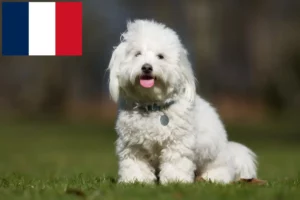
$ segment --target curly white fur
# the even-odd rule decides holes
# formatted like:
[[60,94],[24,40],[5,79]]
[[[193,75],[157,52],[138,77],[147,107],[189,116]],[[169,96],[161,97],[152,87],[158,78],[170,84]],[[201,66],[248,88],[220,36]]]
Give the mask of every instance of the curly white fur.
[[[162,184],[173,182],[194,182],[195,171],[203,178],[214,182],[227,183],[242,178],[256,178],[256,167],[255,154],[245,146],[227,140],[227,135],[219,116],[211,105],[195,93],[195,81],[192,69],[187,56],[187,52],[183,46],[177,34],[171,29],[162,24],[147,20],[136,20],[128,23],[127,31],[121,36],[121,42],[114,51],[109,65],[110,75],[109,87],[112,98],[119,104],[119,110],[116,125],[117,136],[116,149],[119,161],[119,182],[129,183],[134,182],[154,183],[158,178]],[[139,84],[138,79],[141,75],[141,66],[146,63],[153,66],[153,74],[157,79],[154,86],[150,88],[144,88]],[[135,104],[149,104],[154,103],[163,104],[169,101],[176,102],[163,111],[147,112],[135,108]],[[165,114],[170,119],[168,125],[164,126],[160,122],[160,117]],[[163,59],[159,58],[159,54],[163,55]]]

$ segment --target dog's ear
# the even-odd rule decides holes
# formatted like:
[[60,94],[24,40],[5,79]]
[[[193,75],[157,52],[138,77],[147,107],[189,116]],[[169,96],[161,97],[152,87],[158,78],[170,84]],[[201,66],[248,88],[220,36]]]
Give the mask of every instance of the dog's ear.
[[180,53],[180,57],[179,64],[182,69],[182,73],[184,81],[183,88],[184,92],[184,96],[188,101],[193,102],[195,98],[196,94],[195,78],[194,75],[192,67],[188,59],[188,55],[186,50],[185,49],[181,49],[183,50]]
[[119,84],[119,71],[122,61],[124,61],[125,57],[126,44],[125,42],[121,42],[115,49],[113,52],[108,68],[110,72],[109,81],[109,88],[110,94],[112,98],[115,102],[118,102],[119,96],[120,87]]

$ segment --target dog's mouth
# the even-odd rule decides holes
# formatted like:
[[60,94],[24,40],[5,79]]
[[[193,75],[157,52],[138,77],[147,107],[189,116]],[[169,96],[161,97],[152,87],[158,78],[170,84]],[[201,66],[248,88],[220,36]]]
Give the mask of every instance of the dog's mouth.
[[154,76],[150,75],[141,75],[140,78],[140,85],[145,88],[152,88],[154,86],[156,78]]

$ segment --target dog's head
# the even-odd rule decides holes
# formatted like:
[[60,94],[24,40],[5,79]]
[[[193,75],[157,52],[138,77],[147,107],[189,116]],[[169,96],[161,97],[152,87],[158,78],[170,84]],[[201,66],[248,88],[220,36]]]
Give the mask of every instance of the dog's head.
[[189,101],[193,101],[195,96],[195,82],[192,69],[187,57],[187,52],[184,48],[177,34],[171,29],[162,24],[153,21],[143,20],[138,20],[128,23],[126,32],[121,35],[121,42],[114,51],[109,65],[110,75],[109,87],[111,95],[114,101],[118,101],[119,97],[126,98],[137,101],[146,102],[161,101],[178,96],[181,98],[185,98]]

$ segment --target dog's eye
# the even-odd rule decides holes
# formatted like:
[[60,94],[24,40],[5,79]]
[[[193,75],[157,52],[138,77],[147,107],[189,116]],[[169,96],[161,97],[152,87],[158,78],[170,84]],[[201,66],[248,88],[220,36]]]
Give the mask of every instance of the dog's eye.
[[156,56],[160,59],[164,59],[164,55],[160,54],[159,54]]
[[140,50],[139,52],[136,53],[135,56],[136,57],[140,56],[141,54]]

